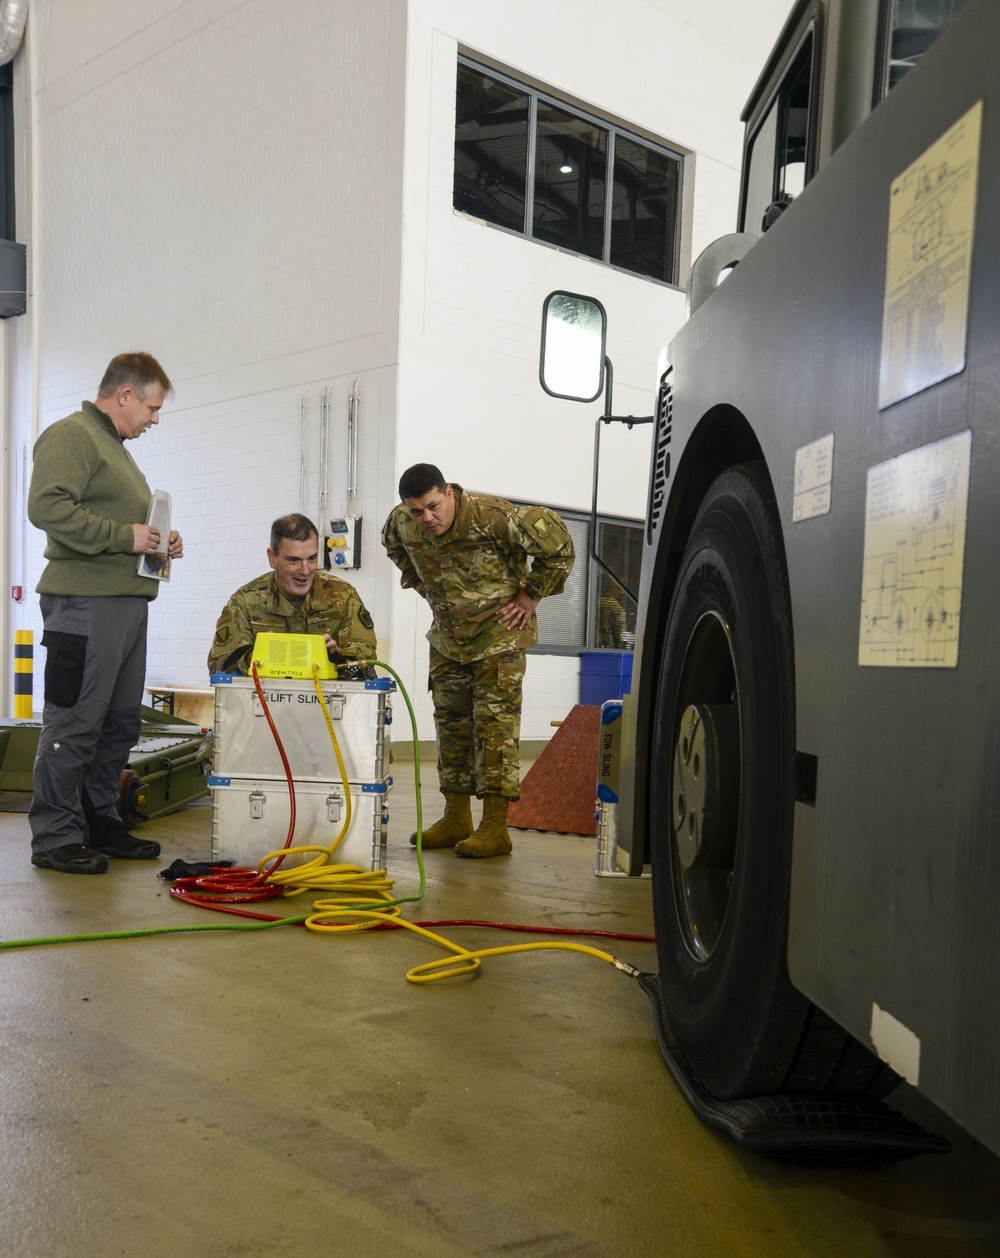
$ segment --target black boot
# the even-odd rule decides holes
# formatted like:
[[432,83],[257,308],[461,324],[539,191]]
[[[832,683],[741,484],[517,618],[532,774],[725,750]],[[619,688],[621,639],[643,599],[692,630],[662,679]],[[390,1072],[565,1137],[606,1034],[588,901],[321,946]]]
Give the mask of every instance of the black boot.
[[130,834],[124,825],[118,818],[104,815],[94,815],[88,818],[89,839],[87,844],[91,850],[111,858],[141,860],[154,859],[160,855],[160,844],[152,840],[142,840]]

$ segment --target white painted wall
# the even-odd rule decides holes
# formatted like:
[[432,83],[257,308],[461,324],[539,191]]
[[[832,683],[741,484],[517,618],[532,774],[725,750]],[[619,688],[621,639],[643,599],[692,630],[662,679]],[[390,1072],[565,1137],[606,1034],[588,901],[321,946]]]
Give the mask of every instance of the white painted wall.
[[[738,116],[787,8],[787,0],[756,4],[621,0],[609,26],[607,6],[514,0],[501,8],[453,0],[413,0],[408,23],[403,276],[399,457],[403,466],[438,449],[451,468],[461,458],[455,478],[483,488],[575,507],[590,504],[590,467],[566,455],[589,443],[599,404],[588,408],[547,398],[537,385],[540,308],[545,293],[558,286],[595,294],[610,312],[609,352],[615,367],[616,411],[649,414],[657,353],[683,320],[684,302],[681,292],[483,225],[451,210],[457,49],[488,55],[511,71],[693,155],[687,170],[694,213],[688,222],[686,262],[717,235],[733,229],[742,131]],[[645,493],[646,458],[635,454],[644,437],[621,442],[621,458],[610,449],[603,503],[613,513],[636,514],[636,485]]]
[[[36,431],[93,397],[107,359],[124,348],[147,348],[159,358],[177,387],[158,428],[130,447],[152,486],[170,490],[187,553],[152,608],[148,678],[154,682],[206,685],[205,657],[217,615],[234,588],[265,569],[269,523],[276,515],[300,508],[303,398],[307,401],[304,511],[317,515],[320,394],[331,388],[329,512],[345,511],[347,401],[352,381],[360,378],[359,508],[366,520],[363,568],[354,578],[379,625],[387,622],[391,574],[377,554],[377,522],[393,482],[398,338],[403,29],[392,31],[402,7],[372,0],[335,3],[217,0],[149,4],[115,0],[82,7],[64,0],[34,0],[28,30],[34,110],[30,176],[37,209],[31,248],[33,347],[39,382],[34,413],[18,417],[18,435],[32,441]],[[31,588],[42,566],[40,536],[31,529]],[[27,627],[41,628],[34,602],[20,614]]]
[[[456,50],[480,52],[583,105],[695,155],[688,165],[686,258],[734,223],[741,109],[790,0],[619,0],[612,12],[599,0],[510,0],[501,8],[458,0],[126,0],[33,0],[16,75],[25,105],[18,144],[25,175],[18,231],[29,243],[29,311],[8,341],[5,572],[17,581],[21,543],[16,454],[41,428],[93,397],[107,359],[124,348],[147,348],[159,357],[177,386],[159,427],[132,447],[152,486],[170,490],[187,553],[153,607],[148,677],[153,683],[203,684],[204,659],[217,614],[231,590],[266,567],[267,528],[274,515],[300,507],[301,403],[307,401],[305,511],[316,514],[320,392],[331,389],[333,420],[329,505],[332,515],[346,508],[346,410],[351,381],[361,379],[359,505],[365,519],[363,568],[353,576],[380,629],[380,647],[415,692],[423,738],[433,735],[425,696],[427,608],[400,589],[377,541],[401,469],[420,458],[441,463],[448,476],[471,487],[578,509],[589,505],[591,430],[598,410],[545,398],[536,381],[541,298],[555,286],[595,293],[609,309],[618,412],[649,413],[657,351],[684,317],[681,293],[483,226],[451,210]],[[577,660],[532,656],[526,684],[524,737],[545,737],[575,699]],[[609,438],[602,504],[608,511],[639,515],[645,495],[647,437],[637,432]],[[8,616],[8,628],[41,628],[32,594]],[[42,564],[40,536],[29,529],[27,586],[32,591]]]
[[[687,153],[682,282],[691,259],[715,236],[734,229],[742,133],[739,114],[788,9],[786,0],[760,4],[619,0],[610,24],[606,5],[509,0],[502,8],[453,0],[412,0],[408,18],[403,273],[397,458],[400,470],[417,460],[437,463],[448,477],[468,487],[579,510],[591,507],[593,424],[604,407],[557,401],[540,391],[537,365],[541,306],[547,292],[559,287],[599,297],[609,314],[608,352],[615,368],[615,413],[645,415],[652,412],[657,354],[684,320],[684,293],[482,224],[451,208],[457,53],[486,55],[505,70]],[[641,516],[645,511],[651,429],[613,427],[602,433],[601,509],[625,516]],[[523,737],[545,738],[578,698],[579,660],[534,656],[524,687]],[[409,608],[391,621],[393,644],[412,631]]]

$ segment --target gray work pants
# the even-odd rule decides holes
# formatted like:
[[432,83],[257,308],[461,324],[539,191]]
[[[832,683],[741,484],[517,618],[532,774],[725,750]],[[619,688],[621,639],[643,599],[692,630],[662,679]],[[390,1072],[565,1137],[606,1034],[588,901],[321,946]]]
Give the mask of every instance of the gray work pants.
[[42,643],[47,647],[43,725],[34,766],[33,797],[29,812],[33,851],[39,852],[70,844],[85,843],[87,831],[82,802],[84,790],[96,815],[116,816],[118,779],[140,734],[149,599],[138,597],[84,597],[41,595],[40,600],[44,629]]

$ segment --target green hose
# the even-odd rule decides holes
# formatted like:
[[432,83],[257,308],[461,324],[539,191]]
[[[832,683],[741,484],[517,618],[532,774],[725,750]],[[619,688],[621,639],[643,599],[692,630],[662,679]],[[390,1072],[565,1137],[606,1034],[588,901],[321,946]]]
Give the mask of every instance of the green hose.
[[0,941],[0,951],[40,945],[142,937],[176,933],[235,930],[251,931],[268,929],[279,926],[302,923],[306,920],[307,915],[273,921],[245,923],[196,924],[113,932],[107,932],[6,941]]

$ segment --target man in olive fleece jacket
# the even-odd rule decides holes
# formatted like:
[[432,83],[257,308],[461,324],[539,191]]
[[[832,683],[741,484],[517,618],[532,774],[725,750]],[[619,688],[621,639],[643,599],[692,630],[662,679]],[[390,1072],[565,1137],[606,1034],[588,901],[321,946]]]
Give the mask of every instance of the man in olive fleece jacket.
[[[38,584],[46,650],[43,725],[34,767],[34,793],[29,811],[33,865],[62,872],[92,874],[106,872],[109,857],[146,860],[159,856],[159,844],[130,836],[116,814],[117,782],[140,732],[149,602],[158,595],[159,582],[138,575],[138,556],[158,551],[160,532],[145,523],[151,496],[147,482],[124,445],[158,422],[160,407],[173,388],[161,365],[147,353],[126,353],[113,358],[99,387],[96,401],[45,429],[36,441],[28,507],[29,520],[47,534],[46,565]],[[182,557],[182,538],[172,530],[167,541],[170,558]]]

